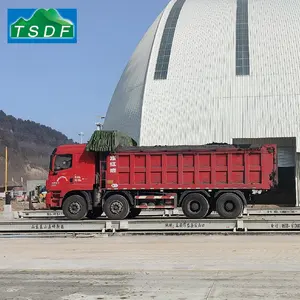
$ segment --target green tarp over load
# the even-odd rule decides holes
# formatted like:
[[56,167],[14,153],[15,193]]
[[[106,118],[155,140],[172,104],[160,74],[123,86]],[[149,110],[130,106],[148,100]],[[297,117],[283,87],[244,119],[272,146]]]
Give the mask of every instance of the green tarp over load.
[[137,143],[130,137],[118,131],[108,131],[96,130],[93,134],[86,146],[86,151],[97,152],[113,152],[119,147],[137,146]]

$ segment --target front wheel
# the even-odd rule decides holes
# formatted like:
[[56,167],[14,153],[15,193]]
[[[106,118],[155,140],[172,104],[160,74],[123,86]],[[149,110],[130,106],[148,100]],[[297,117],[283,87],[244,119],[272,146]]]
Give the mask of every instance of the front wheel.
[[128,215],[130,211],[130,207],[128,201],[124,196],[116,194],[111,196],[105,201],[104,206],[104,211],[108,219],[115,220],[121,220],[125,219]]
[[241,215],[243,212],[244,207],[242,199],[236,194],[232,193],[224,193],[217,199],[216,206],[216,210],[219,215],[223,218],[228,219],[234,219]]
[[209,211],[209,204],[206,198],[206,197],[201,194],[195,193],[191,193],[186,196],[183,201],[182,206],[182,210],[185,216],[192,219],[200,219],[206,217]]
[[63,212],[66,217],[71,220],[80,220],[86,217],[88,211],[87,210],[87,204],[85,200],[82,196],[78,195],[72,195],[65,200],[62,207]]

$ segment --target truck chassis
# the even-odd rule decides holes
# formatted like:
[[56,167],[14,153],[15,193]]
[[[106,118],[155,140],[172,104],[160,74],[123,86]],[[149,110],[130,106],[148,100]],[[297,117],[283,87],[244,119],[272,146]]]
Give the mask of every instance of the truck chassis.
[[144,192],[141,196],[139,192],[135,194],[128,191],[106,191],[99,205],[94,207],[92,195],[88,193],[80,193],[67,197],[63,204],[62,209],[66,217],[73,220],[78,220],[87,217],[90,219],[96,219],[104,212],[109,219],[114,220],[120,220],[128,218],[133,218],[139,215],[143,209],[173,209],[177,207],[181,207],[184,215],[188,218],[193,219],[202,219],[207,217],[215,210],[221,218],[228,219],[236,218],[242,215],[244,208],[247,204],[247,200],[252,192],[248,191],[241,192],[240,190],[212,191],[209,193],[208,191],[188,190],[179,194],[174,192],[168,193],[162,193],[152,194]]

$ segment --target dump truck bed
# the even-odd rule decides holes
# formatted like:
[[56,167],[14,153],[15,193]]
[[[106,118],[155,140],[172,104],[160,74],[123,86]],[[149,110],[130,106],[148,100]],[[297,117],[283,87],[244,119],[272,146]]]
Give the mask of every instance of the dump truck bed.
[[121,147],[107,157],[106,166],[106,188],[116,190],[138,190],[142,189],[147,190],[155,190],[206,189],[216,190],[225,189],[268,190],[273,186],[276,179],[275,173],[277,169],[276,162],[276,145],[252,146],[253,145],[244,146],[221,144],[212,144],[200,146],[167,146],[145,147]]

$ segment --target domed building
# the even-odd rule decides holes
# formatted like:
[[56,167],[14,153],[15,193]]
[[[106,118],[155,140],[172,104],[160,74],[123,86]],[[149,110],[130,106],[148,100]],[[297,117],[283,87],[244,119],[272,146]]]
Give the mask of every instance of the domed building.
[[[300,0],[171,0],[143,37],[132,56],[117,86],[108,109],[104,125],[105,130],[120,130],[134,138],[141,145],[191,145],[215,142],[264,144],[275,142],[278,146],[279,184],[295,191],[300,177],[300,169],[295,166],[300,163],[296,152],[300,152],[300,24]],[[296,206],[300,200],[297,192]]]

